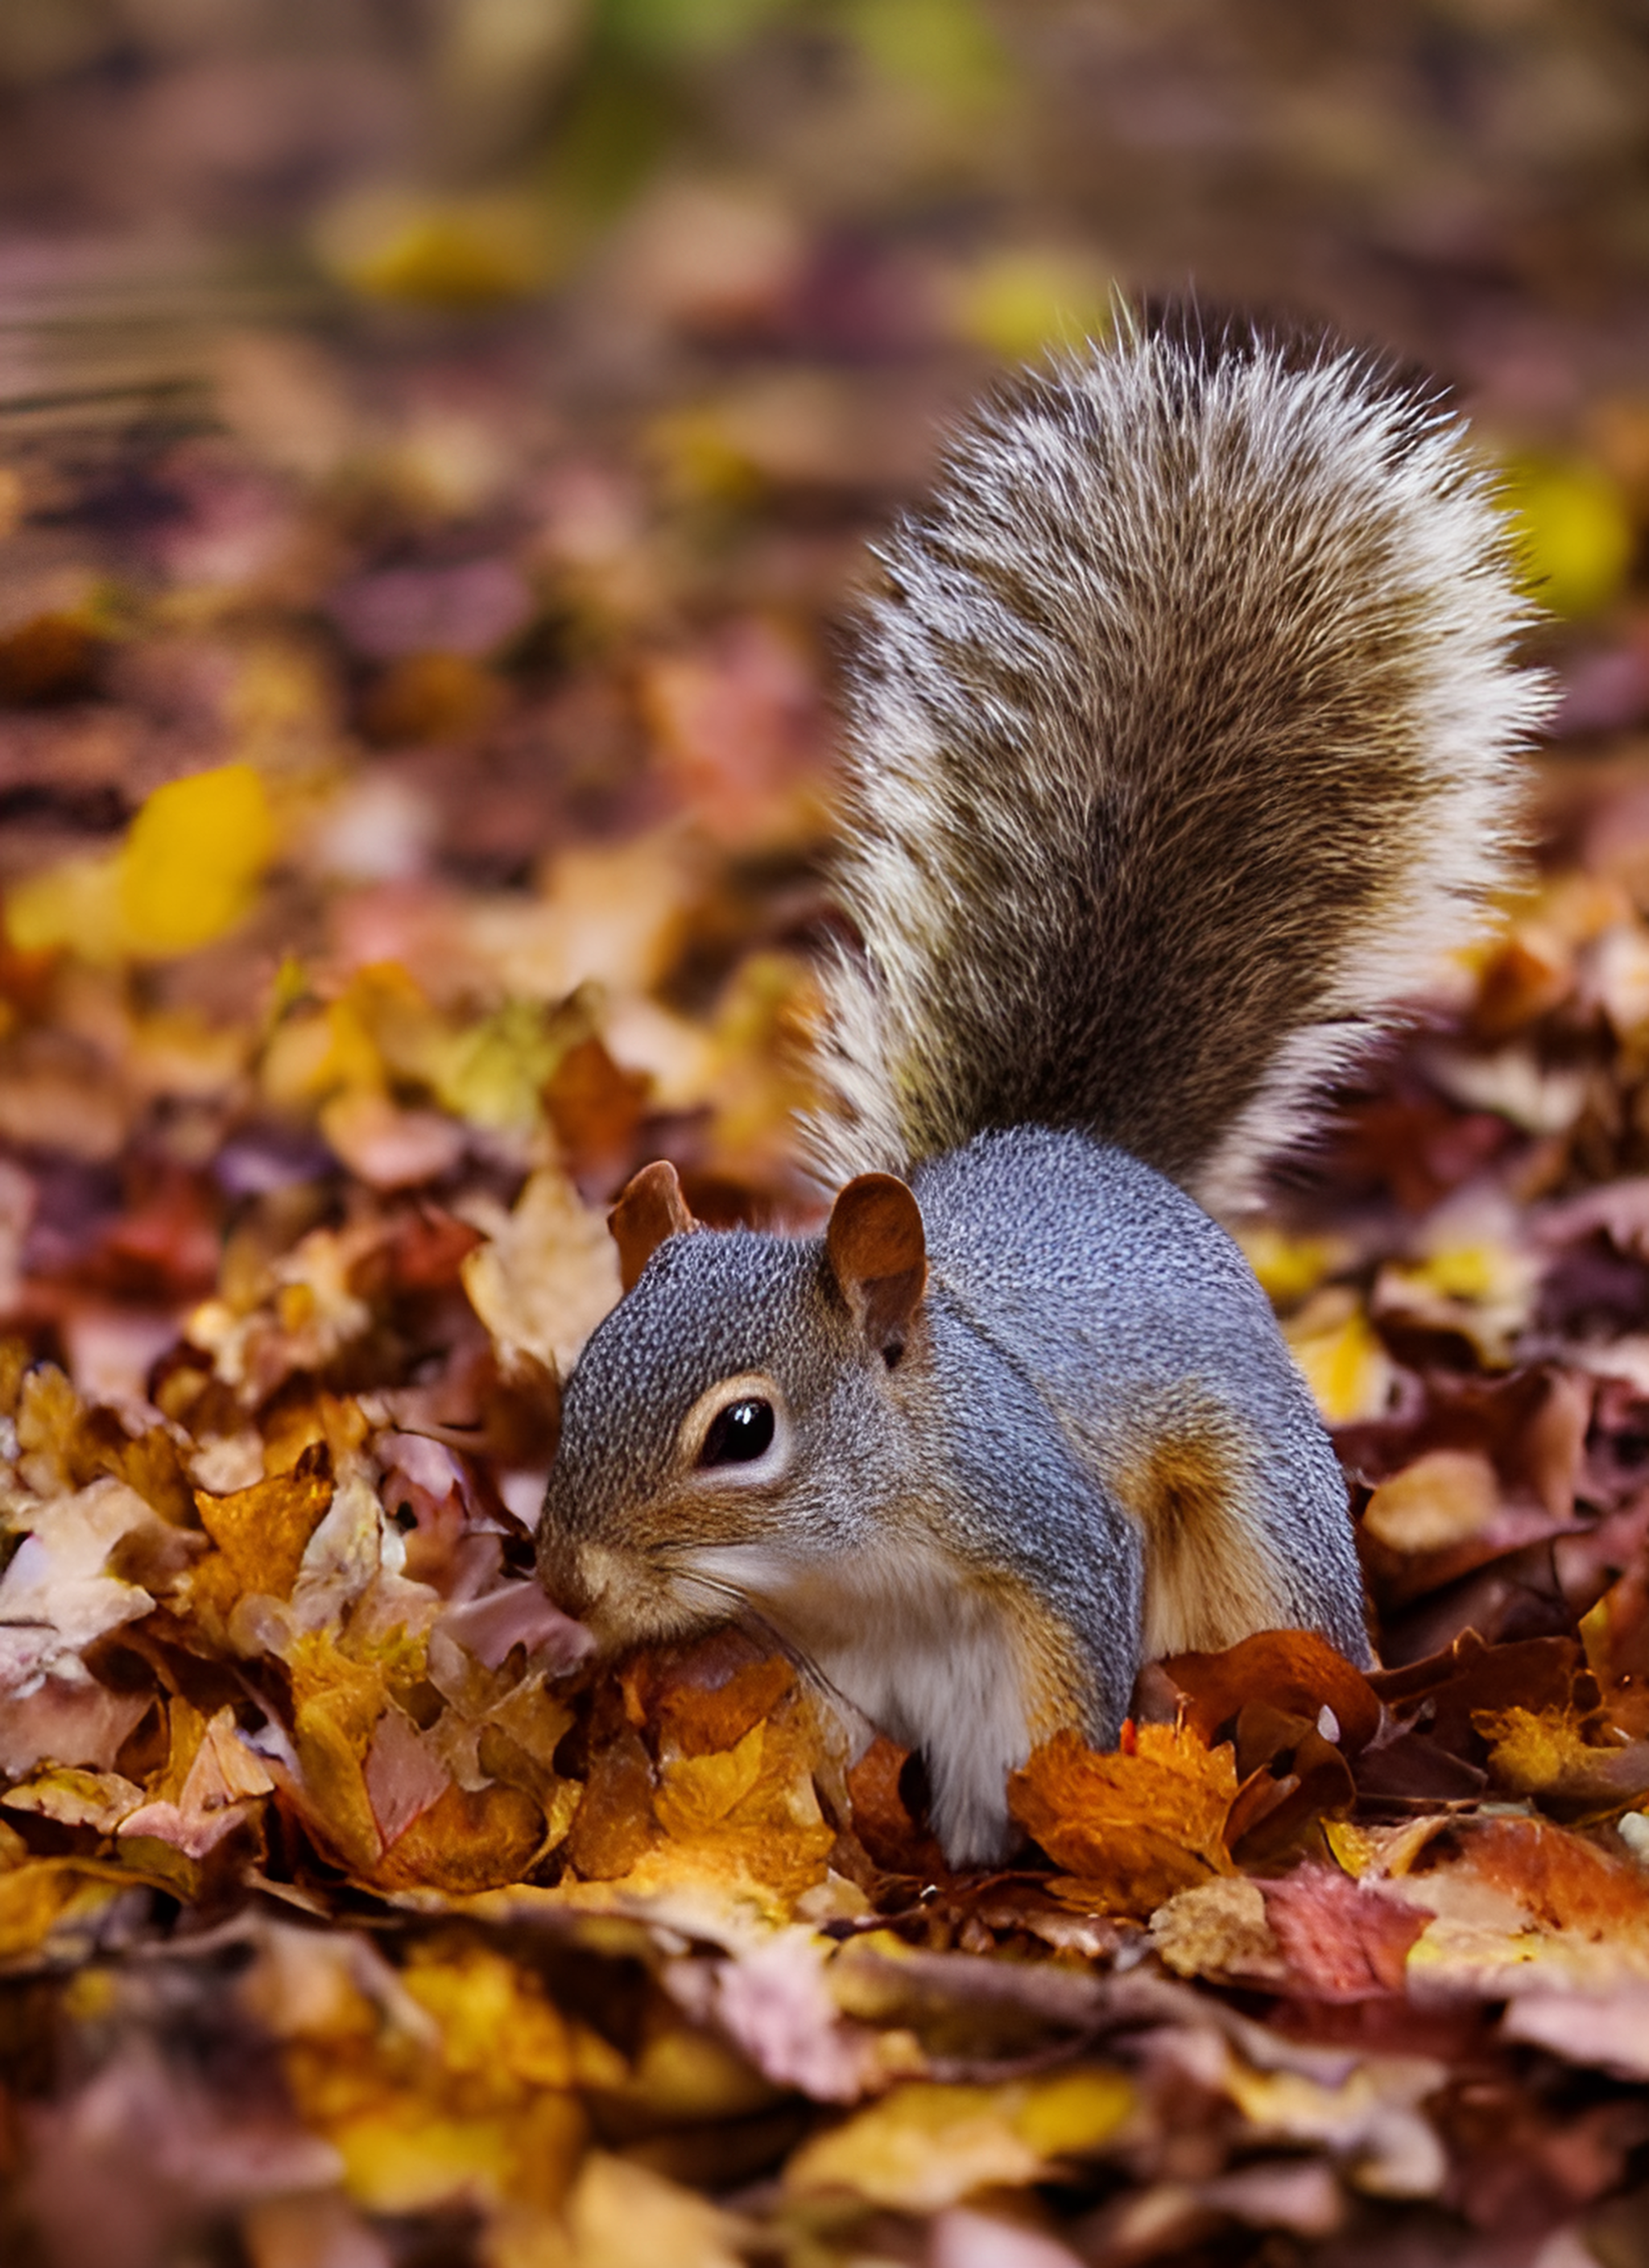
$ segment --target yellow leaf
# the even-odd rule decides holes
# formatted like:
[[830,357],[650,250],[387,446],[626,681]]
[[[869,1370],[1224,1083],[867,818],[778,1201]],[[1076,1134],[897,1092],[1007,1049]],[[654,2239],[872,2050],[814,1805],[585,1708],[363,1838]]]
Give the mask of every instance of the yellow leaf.
[[302,1003],[281,1019],[270,1034],[260,1070],[269,1101],[283,1108],[319,1099],[341,1088],[376,1091],[385,1083],[385,1066],[373,1037],[357,1010],[355,985],[348,994],[321,1008]]
[[1085,2066],[1028,2082],[1013,2123],[1021,2137],[1046,2160],[1086,2154],[1106,2145],[1133,2108],[1133,2089],[1122,2073],[1100,2066]]
[[6,933],[13,947],[30,954],[71,946],[83,960],[101,963],[119,960],[123,942],[116,856],[72,858],[16,882],[7,891],[4,911]]
[[1537,600],[1562,616],[1579,616],[1598,612],[1616,596],[1630,565],[1636,539],[1625,501],[1617,485],[1601,467],[1583,461],[1527,459],[1510,468],[1508,497],[1519,521],[1527,571]]
[[29,1861],[0,1874],[0,1961],[17,1962],[38,1954],[57,1927],[89,1916],[129,1886],[129,1875],[123,1880],[116,1868],[92,1867],[70,1859],[47,1859]]
[[785,2188],[797,2194],[845,2188],[878,2205],[914,2213],[937,2213],[983,2185],[1028,2185],[1045,2169],[1043,2159],[1016,2126],[1002,2099],[1005,2089],[913,2080],[894,2089],[887,2097],[804,2144],[792,2156],[784,2173]]
[[1,1800],[9,1808],[33,1813],[68,1826],[89,1826],[104,1832],[111,1831],[124,1816],[136,1810],[144,1800],[144,1790],[118,1773],[71,1767],[38,1771],[21,1785],[11,1788]]
[[373,1867],[382,1851],[382,1839],[365,1782],[364,1765],[376,1724],[389,1699],[383,1671],[357,1663],[342,1653],[328,1631],[300,1634],[284,1654],[295,1702],[294,1734],[306,1809],[315,1827],[349,1863],[364,1871]]
[[1042,2080],[990,2087],[912,2081],[801,2146],[785,2170],[785,2186],[800,2195],[843,2187],[886,2207],[916,2213],[938,2212],[984,2186],[1027,2184],[1044,2177],[1051,2160],[1100,2148],[1114,2136],[1132,2107],[1133,2089],[1119,2073],[1092,2066]]
[[536,293],[550,278],[557,254],[548,207],[526,199],[498,195],[430,200],[379,193],[359,196],[335,210],[322,229],[322,258],[353,288],[371,297],[459,311],[501,304]]
[[1608,1752],[1587,1747],[1569,1712],[1550,1709],[1536,1712],[1514,1705],[1500,1712],[1475,1712],[1474,1726],[1491,1744],[1491,1770],[1496,1779],[1522,1793],[1536,1793],[1559,1785],[1569,1773],[1597,1764]]
[[538,1003],[507,1001],[494,1013],[455,1035],[445,1035],[428,1062],[427,1075],[441,1106],[475,1125],[494,1131],[529,1131],[540,1120],[541,1091],[564,1050],[566,1030],[558,1030]]
[[1504,1366],[1511,1359],[1512,1343],[1529,1322],[1546,1261],[1520,1241],[1518,1227],[1507,1209],[1470,1196],[1433,1216],[1425,1235],[1431,1248],[1414,1263],[1388,1262],[1380,1270],[1372,1300],[1376,1314],[1395,1314],[1432,1328],[1458,1330],[1469,1338],[1490,1366]]
[[566,2021],[545,1996],[534,1973],[475,1942],[460,1939],[420,1945],[403,1972],[407,1991],[440,2025],[442,2059],[449,2072],[484,2081],[490,2076],[501,2082],[496,2099],[508,2101],[519,2080],[539,2088],[570,2088],[575,2077],[572,2042]]
[[1075,347],[1106,332],[1108,279],[1090,258],[1051,247],[1006,251],[990,257],[970,273],[953,294],[953,321],[960,335],[1010,362],[1032,361],[1050,345]]
[[1447,2169],[1435,2131],[1417,2106],[1441,2084],[1446,2066],[1422,2057],[1366,2056],[1336,2083],[1288,2069],[1257,2070],[1229,2053],[1222,2087],[1252,2127],[1264,2136],[1321,2145],[1345,2161],[1355,2186],[1372,2194],[1400,2197],[1435,2195]]
[[1293,1308],[1351,1256],[1345,1241],[1328,1236],[1292,1237],[1268,1223],[1243,1226],[1237,1238],[1260,1284],[1273,1305],[1283,1310]]
[[307,1448],[292,1470],[270,1476],[244,1490],[219,1497],[196,1491],[195,1502],[202,1523],[226,1562],[238,1590],[260,1592],[280,1599],[289,1598],[309,1540],[332,1502],[335,1491],[330,1461],[323,1447]]
[[578,2268],[738,2268],[745,2250],[734,2242],[739,2225],[708,2200],[637,2163],[592,2152],[568,2200],[567,2213]]
[[[1395,1367],[1380,1338],[1360,1310],[1335,1313],[1313,1299],[1285,1332],[1292,1352],[1327,1424],[1342,1425],[1381,1416],[1388,1403]],[[1332,1291],[1321,1296],[1325,1303],[1335,1300]]]
[[335,2126],[328,2136],[342,2156],[346,2187],[355,2200],[371,2212],[395,2214],[424,2212],[446,2205],[494,2201],[509,2189],[517,2155],[506,2122],[491,2116],[466,2117],[446,2114],[409,2094],[397,2095]]
[[758,1721],[730,1752],[679,1758],[663,1767],[662,1784],[654,1800],[658,1821],[668,1834],[686,1840],[721,1822],[755,1786],[762,1770],[764,1725]]
[[218,938],[237,924],[250,907],[256,883],[276,849],[274,822],[261,780],[251,765],[239,762],[165,784],[151,794],[138,813],[118,858],[118,896],[121,926],[128,948],[137,954],[161,957],[189,951]]

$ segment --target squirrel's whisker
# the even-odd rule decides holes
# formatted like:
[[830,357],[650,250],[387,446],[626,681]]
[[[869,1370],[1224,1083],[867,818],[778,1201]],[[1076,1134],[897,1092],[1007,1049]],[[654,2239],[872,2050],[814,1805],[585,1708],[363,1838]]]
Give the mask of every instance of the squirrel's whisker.
[[[747,1594],[731,1583],[681,1566],[674,1571],[678,1583],[688,1588],[697,1588],[725,1599],[740,1609],[737,1618],[741,1626],[769,1639],[793,1666],[835,1705],[846,1723],[870,1724],[864,1712],[828,1676],[802,1645],[776,1627]],[[663,1550],[648,1555],[666,1563],[672,1555]]]

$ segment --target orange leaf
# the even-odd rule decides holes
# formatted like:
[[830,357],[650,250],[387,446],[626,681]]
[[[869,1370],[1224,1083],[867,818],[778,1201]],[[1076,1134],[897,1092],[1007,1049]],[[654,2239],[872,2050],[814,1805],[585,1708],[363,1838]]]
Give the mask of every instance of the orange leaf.
[[615,1063],[598,1037],[589,1036],[574,1043],[562,1057],[546,1086],[544,1101],[571,1167],[582,1174],[613,1168],[627,1160],[650,1093],[652,1081],[647,1073],[625,1070]]
[[769,1715],[795,1684],[795,1670],[782,1656],[747,1665],[718,1688],[681,1683],[667,1688],[659,1703],[658,1715],[661,1748],[681,1757],[701,1757],[736,1748],[754,1727]]
[[333,1484],[331,1457],[324,1443],[313,1442],[304,1452],[292,1469],[221,1498],[196,1491],[195,1501],[202,1523],[242,1591],[261,1593],[283,1599],[290,1597],[309,1539],[332,1502]]
[[432,1889],[461,1896],[506,1887],[519,1881],[532,1866],[546,1838],[544,1813],[532,1797],[518,1787],[495,1784],[471,1793],[453,1784],[407,1829],[370,1874],[376,1883],[391,1889]]
[[1226,1818],[1238,1787],[1231,1747],[1209,1748],[1192,1729],[1146,1724],[1138,1728],[1134,1755],[1100,1755],[1088,1749],[1070,1730],[1058,1733],[1009,1781],[1010,1808],[1052,1859],[1077,1880],[1060,1888],[1061,1898],[1108,1911],[1145,1918],[1177,1892],[1233,1868],[1223,1841]]

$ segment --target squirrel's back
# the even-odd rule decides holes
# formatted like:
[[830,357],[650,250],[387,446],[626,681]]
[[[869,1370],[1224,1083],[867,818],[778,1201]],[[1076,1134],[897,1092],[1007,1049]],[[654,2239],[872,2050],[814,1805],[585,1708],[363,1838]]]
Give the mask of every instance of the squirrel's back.
[[1542,682],[1510,661],[1524,618],[1504,518],[1453,416],[1358,354],[1181,321],[1174,328],[1123,325],[1115,342],[1022,380],[979,413],[950,448],[935,501],[901,525],[885,550],[886,593],[870,606],[850,688],[849,842],[839,892],[865,942],[829,971],[828,1064],[840,1108],[814,1130],[828,1173],[903,1171],[990,1130],[1029,1123],[1081,1130],[1132,1152],[1212,1204],[1240,1195],[1259,1161],[1299,1136],[1317,1089],[1481,922],[1483,899],[1502,876],[1518,752],[1542,710]]
[[[1340,1468],[1257,1279],[1228,1233],[1172,1182],[1128,1153],[1071,1133],[1023,1128],[985,1136],[918,1170],[914,1184],[926,1228],[932,1297],[946,1297],[1053,1411],[1078,1464],[1101,1482],[1108,1502],[1130,1518],[1145,1543],[1142,1632],[1146,1656],[1223,1646],[1258,1627],[1321,1630],[1352,1660],[1369,1660],[1358,1567]],[[1093,1616],[1084,1590],[1092,1539],[1078,1544],[1075,1565],[1064,1564],[1057,1534],[1036,1537],[1043,1589],[1076,1628]],[[990,1503],[981,1516],[999,1522],[1002,1506]]]

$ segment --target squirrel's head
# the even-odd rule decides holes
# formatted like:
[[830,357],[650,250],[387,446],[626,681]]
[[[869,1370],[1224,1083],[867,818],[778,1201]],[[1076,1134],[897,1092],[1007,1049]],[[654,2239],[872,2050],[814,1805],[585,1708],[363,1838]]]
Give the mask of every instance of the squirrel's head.
[[658,1163],[635,1177],[611,1216],[627,1294],[590,1338],[563,1391],[561,1441],[537,1537],[540,1576],[555,1601],[589,1625],[604,1650],[689,1632],[751,1610],[779,1609],[827,1574],[839,1554],[865,1542],[875,1506],[903,1493],[901,1403],[926,1356],[920,1306],[927,1276],[922,1216],[912,1191],[890,1175],[864,1175],[842,1190],[822,1238],[705,1230],[691,1220],[673,1167]]

